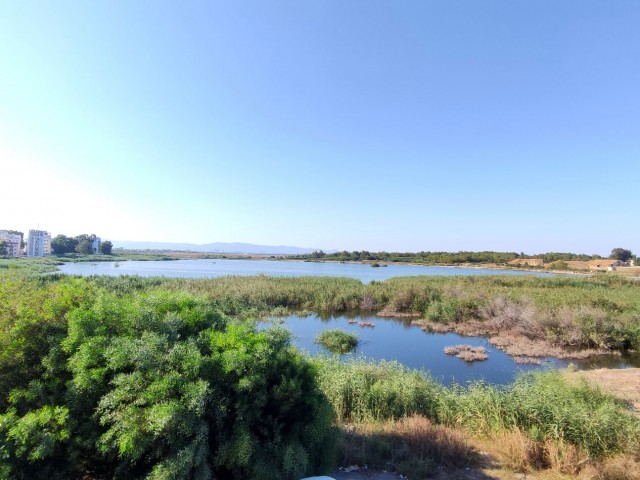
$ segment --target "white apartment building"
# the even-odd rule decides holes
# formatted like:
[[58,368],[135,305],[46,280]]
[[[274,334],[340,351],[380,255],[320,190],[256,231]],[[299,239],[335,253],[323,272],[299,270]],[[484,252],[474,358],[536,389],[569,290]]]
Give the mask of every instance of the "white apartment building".
[[92,249],[94,254],[99,254],[100,252],[100,250],[101,238],[96,236],[93,240],[92,245]]
[[10,233],[6,230],[0,230],[0,241],[4,241],[6,245],[7,249],[7,255],[10,257],[19,257],[21,252],[21,246],[22,236],[14,233]]
[[46,256],[51,254],[51,236],[49,232],[38,230],[29,230],[29,233],[27,245],[27,256]]

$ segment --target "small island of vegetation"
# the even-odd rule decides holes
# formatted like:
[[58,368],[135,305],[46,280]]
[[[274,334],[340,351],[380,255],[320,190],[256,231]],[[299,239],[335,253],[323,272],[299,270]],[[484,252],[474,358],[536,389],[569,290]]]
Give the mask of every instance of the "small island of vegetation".
[[358,346],[358,339],[356,335],[339,329],[332,329],[328,330],[325,330],[317,336],[315,342],[321,345],[333,353],[344,354],[352,351]]

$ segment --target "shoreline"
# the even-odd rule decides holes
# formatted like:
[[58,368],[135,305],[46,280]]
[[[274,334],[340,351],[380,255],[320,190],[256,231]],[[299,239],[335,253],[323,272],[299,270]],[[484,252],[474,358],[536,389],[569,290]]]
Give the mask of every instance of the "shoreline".
[[609,272],[605,270],[599,271],[556,270],[552,269],[528,268],[514,268],[506,264],[485,263],[481,264],[464,263],[460,264],[442,264],[434,263],[430,264],[407,261],[390,262],[381,260],[358,260],[308,259],[297,258],[287,255],[228,253],[206,252],[172,251],[152,252],[128,251],[111,253],[110,258],[102,258],[95,256],[65,258],[53,255],[44,258],[54,259],[59,262],[68,263],[123,261],[137,260],[142,261],[208,260],[248,260],[281,261],[294,262],[366,265],[378,264],[382,267],[392,265],[398,265],[422,267],[433,267],[459,269],[489,270],[538,273],[548,273],[552,275],[569,275],[587,278],[600,273],[616,273],[621,274],[636,273],[640,274],[640,272],[619,270]]
[[495,348],[502,351],[515,360],[524,363],[537,364],[539,359],[550,357],[565,360],[583,360],[603,356],[621,356],[622,352],[615,350],[597,349],[593,348],[571,349],[558,345],[554,345],[547,341],[542,339],[533,340],[512,329],[499,331],[490,329],[480,321],[471,321],[458,324],[444,324],[417,318],[410,323],[419,327],[425,332],[438,333],[455,333],[462,336],[475,337],[483,337]]

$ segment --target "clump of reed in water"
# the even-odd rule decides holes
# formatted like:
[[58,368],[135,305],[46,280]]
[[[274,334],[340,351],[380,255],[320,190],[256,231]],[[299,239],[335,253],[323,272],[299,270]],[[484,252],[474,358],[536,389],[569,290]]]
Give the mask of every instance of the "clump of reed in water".
[[488,354],[486,348],[481,346],[475,347],[468,345],[458,345],[452,346],[445,347],[444,352],[446,354],[455,356],[467,362],[483,361],[488,359]]

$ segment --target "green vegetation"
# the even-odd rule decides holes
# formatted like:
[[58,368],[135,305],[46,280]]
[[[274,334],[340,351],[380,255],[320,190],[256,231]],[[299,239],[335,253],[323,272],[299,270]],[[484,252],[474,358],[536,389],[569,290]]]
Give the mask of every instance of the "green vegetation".
[[100,253],[106,255],[111,255],[113,246],[111,241],[107,240],[104,241],[100,243]]
[[344,354],[350,352],[355,349],[358,343],[358,339],[356,335],[337,329],[331,329],[329,330],[325,330],[316,337],[315,342],[321,345],[333,353]]
[[0,259],[0,272],[21,272],[34,275],[47,273],[56,271],[58,265],[62,264],[63,262],[54,257],[24,257],[20,258],[12,258]]
[[439,323],[457,325],[470,321],[479,322],[490,332],[512,330],[534,340],[545,340],[554,345],[570,348],[600,348],[617,350],[640,349],[640,284],[632,279],[609,274],[590,278],[562,277],[547,278],[523,276],[427,277],[393,278],[383,282],[374,282],[364,285],[356,279],[307,277],[300,278],[240,277],[229,276],[212,279],[139,279],[128,277],[95,279],[104,288],[122,289],[131,281],[138,288],[159,288],[205,295],[227,314],[251,316],[268,313],[274,309],[307,310],[330,313],[347,312],[375,312],[386,309],[402,313],[412,313]]
[[637,454],[640,444],[640,421],[625,412],[624,405],[587,384],[570,385],[556,371],[524,375],[508,386],[500,388],[478,383],[465,387],[445,387],[422,373],[392,363],[355,360],[344,363],[333,357],[304,358],[291,346],[288,333],[277,327],[259,332],[244,318],[276,311],[304,309],[326,312],[390,309],[401,312],[415,312],[439,322],[482,322],[570,345],[607,345],[613,348],[637,348],[640,344],[640,299],[638,282],[610,275],[590,279],[518,277],[411,277],[364,284],[352,279],[314,278],[225,277],[214,279],[183,279],[124,277],[77,278],[60,275],[24,275],[46,267],[52,259],[20,260],[0,269],[0,478],[31,479],[88,478],[298,478],[334,467],[335,422],[369,426],[374,435],[361,443],[381,458],[390,458],[391,441],[409,453],[416,424],[430,442],[420,456],[405,455],[405,472],[427,472],[432,465],[429,455],[470,455],[460,439],[443,446],[450,429],[488,437],[516,432],[548,463],[552,446],[569,446],[593,461],[619,454]]
[[94,254],[92,246],[96,236],[95,234],[84,234],[74,237],[70,237],[60,234],[52,239],[51,246],[53,253],[58,255],[75,252],[86,255]]
[[553,371],[521,375],[512,385],[502,388],[476,383],[466,388],[455,386],[447,388],[418,371],[409,370],[394,362],[371,362],[364,360],[353,360],[346,363],[333,358],[323,357],[314,360],[318,368],[321,387],[334,407],[339,420],[345,422],[379,421],[421,415],[436,423],[486,434],[517,429],[526,432],[533,441],[562,440],[575,445],[595,458],[619,452],[635,452],[640,444],[640,420],[625,413],[624,405],[598,390],[584,384],[572,386],[565,381],[560,373]]
[[3,333],[0,360],[0,473],[3,478],[70,478],[98,469],[101,476],[123,478],[295,478],[326,469],[325,461],[331,463],[334,440],[331,408],[318,388],[314,367],[290,346],[288,333],[280,328],[257,333],[249,323],[237,324],[228,320],[206,300],[185,293],[143,292],[119,296],[106,292],[83,279],[32,280],[5,277],[0,285],[0,329]]
[[328,254],[322,251],[315,251],[310,254],[296,256],[292,258],[311,260],[354,261],[369,261],[402,262],[425,264],[443,264],[447,265],[466,264],[484,264],[488,263],[505,264],[512,260],[520,258],[536,258],[543,259],[545,263],[556,261],[567,261],[576,260],[583,261],[602,258],[597,255],[591,255],[553,252],[534,255],[527,255],[523,253],[486,251],[480,252],[394,252],[344,251]]
[[610,258],[612,259],[619,260],[623,262],[625,262],[632,258],[633,258],[633,254],[630,250],[621,248],[614,248],[611,252]]

